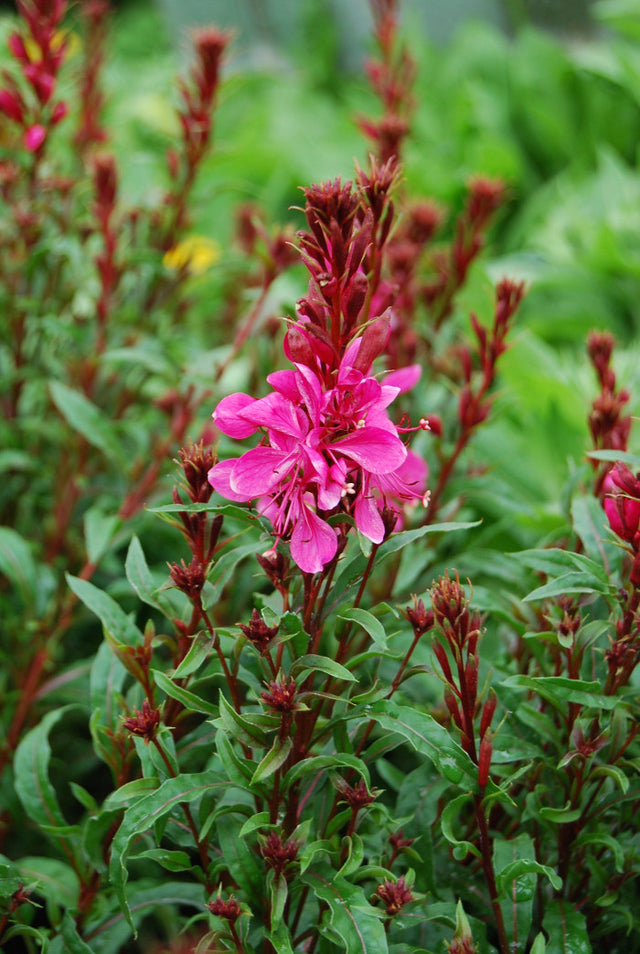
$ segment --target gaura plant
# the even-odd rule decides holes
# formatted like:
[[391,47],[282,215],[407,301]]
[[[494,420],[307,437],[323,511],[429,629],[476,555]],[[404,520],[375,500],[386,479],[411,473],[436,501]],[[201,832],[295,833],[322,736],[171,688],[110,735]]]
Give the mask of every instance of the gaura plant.
[[[585,459],[551,523],[511,506],[508,529],[478,502],[477,488],[500,482],[489,458],[471,468],[467,450],[495,413],[497,378],[524,288],[507,278],[497,284],[488,319],[463,314],[458,302],[506,189],[487,178],[474,179],[448,234],[435,245],[445,211],[402,192],[400,154],[412,117],[410,55],[398,37],[395,4],[373,4],[379,59],[369,67],[384,118],[360,122],[376,152],[350,183],[339,179],[306,187],[296,250],[309,282],[284,322],[283,353],[264,375],[252,344],[269,333],[253,309],[239,323],[223,372],[243,353],[254,357],[244,390],[223,395],[224,373],[212,366],[210,390],[165,393],[157,403],[170,411],[171,435],[155,445],[148,470],[99,469],[89,448],[117,448],[132,405],[143,419],[143,393],[120,392],[105,351],[110,333],[120,337],[125,274],[114,223],[117,189],[112,161],[100,157],[91,167],[97,276],[94,358],[72,361],[72,385],[52,387],[52,401],[69,428],[59,430],[78,475],[58,493],[47,558],[26,543],[26,517],[8,530],[25,573],[2,572],[28,594],[35,552],[50,594],[25,667],[18,666],[3,760],[4,855],[0,859],[0,936],[7,951],[87,952],[152,951],[396,954],[627,951],[638,945],[638,724],[640,459],[629,451],[631,394],[617,383],[612,336],[594,333],[587,344],[599,389],[585,415]],[[201,52],[191,82],[182,92],[183,144],[175,192],[148,227],[159,260],[184,224],[186,197],[207,140],[199,137],[199,105],[210,107],[219,69]],[[293,257],[291,248],[243,210],[238,235],[246,251],[264,256],[258,299]],[[25,427],[28,389],[22,345],[11,350],[14,385],[6,397],[13,427]],[[176,454],[180,474],[169,505],[154,500],[162,460]],[[88,518],[83,548],[75,522],[113,472],[118,492]],[[21,139],[40,196],[38,149],[49,148],[49,131],[39,147]],[[184,441],[202,406],[214,417],[197,440]],[[116,410],[112,423],[95,413],[100,395],[112,395]],[[28,11],[45,19],[60,11],[42,0]],[[147,292],[148,316],[162,300],[158,283]],[[98,133],[85,116],[79,151]],[[32,312],[24,312],[25,339],[33,341]],[[131,525],[145,500],[153,513]],[[36,380],[45,394],[49,365]]]

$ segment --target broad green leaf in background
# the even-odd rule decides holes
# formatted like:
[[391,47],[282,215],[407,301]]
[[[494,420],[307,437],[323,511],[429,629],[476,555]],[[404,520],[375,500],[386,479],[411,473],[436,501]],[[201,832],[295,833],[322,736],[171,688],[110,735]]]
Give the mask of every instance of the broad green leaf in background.
[[60,807],[57,793],[49,777],[49,765],[51,750],[48,737],[51,730],[73,706],[64,706],[48,713],[37,726],[26,734],[17,749],[14,760],[15,788],[28,815],[42,829],[51,831],[55,835],[55,830],[60,828],[60,837],[67,837],[69,833],[67,822]]
[[2,526],[0,530],[0,574],[6,576],[16,589],[25,605],[33,605],[36,598],[38,573],[32,554],[30,545],[21,535],[11,528]]
[[101,621],[106,631],[115,642],[131,646],[140,646],[144,640],[143,634],[131,619],[111,597],[98,587],[86,580],[66,574],[67,582],[74,593]]
[[71,427],[85,438],[87,442],[102,452],[120,468],[126,469],[127,463],[120,441],[116,435],[113,425],[102,411],[83,394],[70,388],[59,381],[51,381],[50,386],[51,396],[58,409]]

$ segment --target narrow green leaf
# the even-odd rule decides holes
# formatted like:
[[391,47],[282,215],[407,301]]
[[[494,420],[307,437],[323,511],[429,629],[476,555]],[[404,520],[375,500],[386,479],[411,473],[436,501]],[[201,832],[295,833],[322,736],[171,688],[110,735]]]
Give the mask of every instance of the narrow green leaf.
[[283,765],[291,751],[293,744],[292,738],[288,737],[284,740],[276,739],[271,748],[263,758],[255,770],[250,782],[251,786],[263,781],[274,773]]
[[558,892],[562,887],[562,880],[553,868],[539,863],[533,859],[521,858],[505,866],[497,876],[497,883],[499,892],[503,893],[507,892],[512,882],[515,881],[523,875],[534,874],[544,875],[549,881],[554,889]]
[[440,772],[450,781],[457,785],[465,777],[464,785],[477,783],[477,770],[464,750],[454,741],[445,727],[440,724],[430,715],[409,706],[401,706],[390,700],[383,700],[366,707],[366,711],[370,718],[387,730],[403,737],[419,752],[429,758]]
[[135,933],[135,927],[125,890],[128,874],[126,865],[132,844],[135,838],[150,830],[157,821],[174,812],[182,814],[182,804],[190,804],[217,789],[223,789],[225,785],[214,772],[209,771],[195,774],[186,774],[167,779],[153,792],[138,799],[125,813],[121,824],[113,839],[109,869],[110,879],[115,889],[123,911],[131,928]]
[[281,923],[288,894],[288,888],[287,881],[283,873],[277,878],[272,878],[269,891],[271,907],[270,910],[272,928],[277,929],[278,925]]
[[454,856],[458,860],[463,860],[467,854],[471,854],[478,858],[482,857],[479,848],[469,841],[458,838],[453,829],[453,824],[458,821],[462,812],[469,804],[472,796],[469,792],[458,796],[448,803],[443,810],[440,823],[442,832],[447,841],[454,846]]
[[257,830],[260,830],[270,826],[270,813],[266,811],[262,811],[251,816],[242,826],[239,832],[239,837],[243,838]]
[[295,661],[291,668],[290,674],[303,682],[308,674],[318,671],[340,680],[352,682],[358,681],[357,678],[347,669],[339,663],[332,659],[323,655],[309,654],[301,657]]
[[478,526],[483,522],[479,520],[470,522],[447,522],[428,525],[415,529],[395,533],[380,546],[379,557],[383,559],[392,554],[401,550],[408,545],[425,536],[436,533],[445,533],[470,529]]
[[136,854],[134,858],[148,858],[157,862],[159,865],[167,870],[175,872],[188,870],[192,867],[190,858],[186,852],[178,850],[169,850],[161,848],[152,848]]
[[148,605],[159,610],[164,614],[169,616],[173,615],[173,610],[169,601],[156,584],[147,563],[143,549],[138,538],[134,536],[131,540],[127,553],[125,564],[125,571],[130,584],[140,599]]
[[17,860],[15,864],[25,882],[36,882],[35,893],[39,896],[59,904],[62,908],[77,909],[80,886],[78,876],[68,864],[57,859],[44,857],[28,856]]
[[324,918],[322,928],[324,932],[348,954],[387,954],[388,950],[387,939],[379,913],[369,902],[367,896],[362,888],[336,876],[333,870],[323,866],[314,871],[308,870],[300,876],[300,880],[309,886],[317,898],[328,906],[328,914]]
[[0,574],[4,575],[13,585],[20,594],[22,601],[27,605],[32,606],[36,597],[37,587],[37,574],[36,565],[31,552],[31,548],[27,541],[11,528],[7,527],[0,527]]
[[208,575],[208,580],[203,592],[203,601],[206,609],[219,599],[224,588],[233,576],[239,563],[246,558],[259,552],[255,538],[251,543],[245,544],[226,551],[217,559]]
[[253,748],[266,746],[266,730],[275,729],[279,724],[276,717],[265,716],[264,714],[256,714],[251,717],[244,717],[235,710],[221,693],[219,697],[219,720],[214,720],[214,724],[221,724],[230,736],[243,744]]
[[144,641],[144,636],[135,624],[116,602],[106,593],[93,584],[80,578],[66,574],[67,582],[74,593],[101,621],[105,629],[114,640],[129,646],[140,646]]
[[191,644],[187,653],[173,673],[173,679],[181,679],[191,675],[199,669],[207,660],[210,656],[213,648],[213,639],[206,631],[202,631],[195,634],[192,638]]
[[48,737],[51,730],[73,706],[65,706],[48,713],[37,726],[26,734],[19,745],[14,758],[15,788],[25,810],[29,816],[38,826],[64,830],[68,826],[58,802],[57,794],[49,778],[49,763],[51,752]]
[[598,577],[580,570],[570,571],[539,587],[524,597],[523,601],[528,602],[566,595],[584,593],[609,593],[615,590],[614,586]]
[[98,563],[107,551],[122,522],[118,514],[106,514],[97,507],[92,507],[85,513],[84,522],[85,544],[89,561],[94,564]]
[[81,434],[87,442],[99,450],[120,467],[126,470],[127,463],[112,422],[104,413],[83,394],[70,388],[59,381],[51,381],[49,387],[53,401],[71,428]]
[[306,775],[319,773],[328,770],[342,771],[340,770],[355,771],[365,782],[370,789],[371,784],[369,771],[367,765],[358,757],[344,753],[337,753],[333,755],[329,755],[310,757],[299,762],[290,769],[283,780],[283,788],[287,788]]
[[515,675],[503,680],[503,687],[531,690],[546,699],[557,707],[563,709],[567,702],[609,710],[615,708],[621,701],[615,697],[605,696],[601,691],[602,687],[600,683],[595,681],[575,680],[567,677],[555,676],[535,677],[523,675]]
[[210,716],[216,716],[218,713],[218,707],[192,692],[178,685],[164,673],[158,670],[151,670],[155,683],[165,694],[179,702],[186,708],[195,711],[203,713]]
[[387,642],[385,629],[381,622],[368,611],[358,608],[352,608],[343,611],[337,618],[355,622],[360,626],[369,634],[376,645],[383,650],[387,648]]

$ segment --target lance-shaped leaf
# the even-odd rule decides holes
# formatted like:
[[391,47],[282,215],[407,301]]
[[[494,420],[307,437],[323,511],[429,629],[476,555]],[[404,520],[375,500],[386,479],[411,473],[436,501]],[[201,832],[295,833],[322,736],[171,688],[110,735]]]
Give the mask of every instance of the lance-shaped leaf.
[[57,381],[52,381],[49,386],[53,401],[71,428],[81,434],[87,442],[99,450],[122,469],[126,469],[127,462],[113,425],[109,418],[83,394]]
[[69,833],[68,824],[59,805],[57,793],[49,778],[49,764],[51,752],[48,736],[54,725],[74,706],[65,706],[48,713],[36,727],[28,732],[19,745],[14,758],[15,788],[27,814],[42,829]]
[[335,872],[324,865],[315,870],[308,870],[300,876],[300,880],[309,886],[317,899],[327,905],[328,913],[323,920],[322,929],[348,954],[385,954],[388,950],[387,939],[379,913],[369,902],[363,888],[350,883],[343,878],[335,876]]
[[182,813],[181,806],[192,803],[216,788],[224,789],[226,782],[221,782],[215,773],[209,771],[201,773],[186,774],[165,780],[157,790],[138,799],[125,813],[121,824],[113,840],[109,870],[111,882],[115,888],[121,907],[132,930],[135,929],[125,890],[128,874],[126,866],[132,843],[135,838],[151,829],[157,821],[173,813]]
[[107,593],[88,581],[67,574],[66,579],[71,589],[76,595],[101,621],[105,630],[115,642],[131,646],[141,645],[144,641],[143,635],[136,625],[115,601]]
[[130,542],[125,563],[125,569],[128,581],[140,599],[147,604],[169,616],[173,614],[171,603],[158,587],[152,575],[139,540],[135,535]]
[[271,775],[284,764],[293,746],[293,742],[291,738],[287,737],[284,741],[277,737],[271,748],[263,758],[255,770],[251,779],[250,784],[251,786],[263,781]]
[[446,728],[437,722],[432,716],[413,707],[398,705],[392,700],[381,700],[366,708],[367,715],[383,728],[400,736],[410,743],[415,750],[429,758],[440,772],[450,781],[457,785],[465,777],[465,785],[477,783],[477,769],[467,754],[451,737]]
[[177,684],[161,671],[157,670],[152,670],[152,675],[157,686],[170,697],[178,701],[187,709],[203,713],[210,716],[217,715],[217,707],[201,697]]

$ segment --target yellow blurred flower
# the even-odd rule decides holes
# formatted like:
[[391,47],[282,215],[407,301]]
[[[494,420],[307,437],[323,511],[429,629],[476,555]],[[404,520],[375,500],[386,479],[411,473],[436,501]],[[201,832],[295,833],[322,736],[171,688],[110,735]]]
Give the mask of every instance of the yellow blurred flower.
[[[65,60],[71,58],[79,53],[82,49],[82,41],[79,35],[72,31],[57,30],[54,35],[51,42],[51,48],[53,52],[57,52],[64,42],[66,44],[65,55]],[[33,63],[41,62],[42,54],[41,49],[31,37],[24,37],[24,44],[29,60]]]
[[200,275],[219,260],[221,253],[219,244],[208,238],[200,236],[192,236],[185,239],[167,251],[163,257],[163,265],[170,270],[179,271],[186,269],[191,275]]

